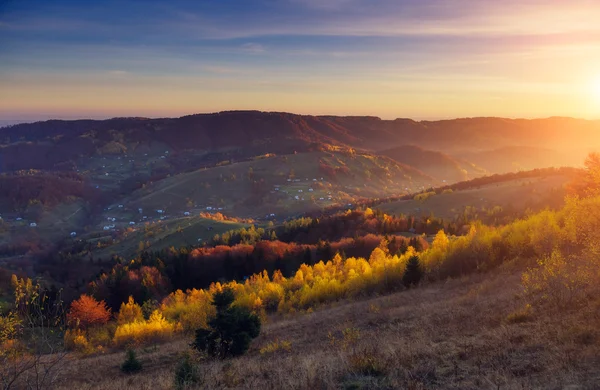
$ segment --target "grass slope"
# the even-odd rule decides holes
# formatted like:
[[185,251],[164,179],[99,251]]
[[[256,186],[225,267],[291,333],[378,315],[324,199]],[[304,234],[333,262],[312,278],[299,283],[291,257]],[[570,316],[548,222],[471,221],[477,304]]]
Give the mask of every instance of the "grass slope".
[[334,152],[314,152],[264,158],[214,167],[176,175],[159,181],[135,192],[123,202],[133,207],[151,210],[162,209],[172,212],[182,212],[193,206],[203,209],[207,207],[223,207],[226,214],[231,215],[256,217],[271,213],[289,215],[322,208],[338,203],[346,203],[357,197],[371,197],[413,190],[434,182],[432,178],[413,168],[398,164],[388,159],[367,154]]
[[571,178],[564,176],[550,176],[545,178],[521,179],[487,185],[476,188],[435,195],[423,200],[402,200],[380,205],[376,207],[389,214],[426,215],[432,213],[438,217],[452,218],[460,214],[468,207],[474,208],[479,210],[486,209],[490,210],[496,206],[521,212],[527,208],[542,208],[553,205],[554,200],[563,198],[564,191],[563,187]]
[[[419,389],[481,389],[566,388],[593,389],[597,383],[598,320],[585,310],[566,315],[538,312],[519,321],[511,321],[509,315],[524,305],[519,298],[521,272],[508,266],[492,275],[488,274],[428,285],[417,289],[362,301],[341,303],[306,314],[299,314],[286,318],[271,318],[246,356],[232,360],[201,363],[200,368],[203,389],[239,388],[274,389],[392,389],[396,388]],[[144,368],[140,374],[128,376],[120,372],[119,366],[124,357],[123,352],[87,358],[71,355],[61,377],[59,388],[100,389],[144,388],[172,389],[174,367],[180,355],[188,349],[189,339],[138,352]],[[259,350],[274,341],[291,341],[291,350],[260,354]]]

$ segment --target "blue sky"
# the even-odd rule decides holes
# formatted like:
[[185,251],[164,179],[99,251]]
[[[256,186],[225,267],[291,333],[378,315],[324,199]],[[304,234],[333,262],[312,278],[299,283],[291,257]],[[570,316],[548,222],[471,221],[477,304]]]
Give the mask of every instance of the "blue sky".
[[66,117],[169,116],[234,109],[254,109],[318,114],[373,115],[384,117],[440,118],[474,116],[536,117],[558,115],[600,118],[600,4],[596,1],[488,0],[376,1],[360,0],[168,1],[64,1],[0,0],[0,119]]

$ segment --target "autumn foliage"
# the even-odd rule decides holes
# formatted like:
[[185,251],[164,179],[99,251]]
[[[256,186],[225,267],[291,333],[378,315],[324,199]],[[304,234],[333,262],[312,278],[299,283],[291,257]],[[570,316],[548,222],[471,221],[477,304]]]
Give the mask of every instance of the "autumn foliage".
[[99,301],[88,295],[84,294],[78,299],[72,302],[70,309],[67,315],[67,320],[72,327],[86,329],[94,326],[106,324],[111,319],[111,314],[104,301]]

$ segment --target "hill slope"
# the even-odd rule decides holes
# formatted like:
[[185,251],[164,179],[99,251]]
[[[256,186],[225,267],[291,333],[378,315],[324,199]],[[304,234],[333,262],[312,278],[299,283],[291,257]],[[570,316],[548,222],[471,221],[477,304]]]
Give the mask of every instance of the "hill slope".
[[431,176],[436,178],[441,181],[450,182],[457,182],[484,175],[487,171],[467,162],[456,159],[442,152],[427,150],[415,145],[403,145],[397,147],[380,151],[379,154],[387,156],[400,163],[415,167]]
[[559,151],[600,147],[600,121],[589,121],[566,118],[554,118],[531,120],[514,120],[498,118],[480,118],[417,122],[406,119],[384,120],[374,117],[348,117],[314,116],[246,111],[194,115],[171,119],[117,118],[105,120],[50,121],[16,125],[0,129],[1,146],[0,167],[5,170],[36,168],[55,168],[59,164],[73,163],[78,157],[110,153],[129,153],[156,145],[176,151],[192,150],[217,151],[234,150],[239,158],[264,153],[287,153],[303,150],[313,143],[341,145],[363,149],[380,150],[409,143],[426,148],[448,152],[489,149],[489,145],[500,147],[519,145],[549,148]]

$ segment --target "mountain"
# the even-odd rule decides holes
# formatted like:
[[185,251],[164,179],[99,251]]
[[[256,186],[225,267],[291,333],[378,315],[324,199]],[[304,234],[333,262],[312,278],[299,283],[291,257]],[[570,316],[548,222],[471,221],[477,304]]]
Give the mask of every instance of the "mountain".
[[0,129],[0,169],[7,171],[19,169],[63,169],[73,165],[79,158],[94,155],[121,154],[158,148],[180,153],[192,151],[196,154],[203,152],[210,158],[213,153],[227,153],[232,157],[241,159],[264,153],[284,154],[304,151],[315,144],[328,144],[374,151],[410,144],[447,153],[490,150],[490,144],[497,148],[512,146],[528,146],[553,149],[559,152],[584,148],[597,148],[600,144],[600,122],[566,118],[552,118],[535,120],[491,118],[473,118],[437,121],[415,121],[408,119],[384,120],[374,117],[346,117],[297,115],[286,113],[243,111],[212,113],[172,118],[149,119],[145,118],[115,118],[107,120],[82,120],[68,121],[56,120],[11,126]]

